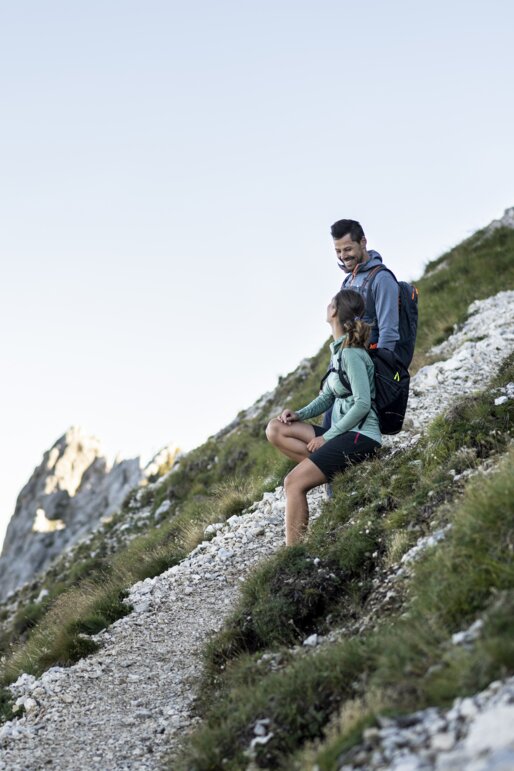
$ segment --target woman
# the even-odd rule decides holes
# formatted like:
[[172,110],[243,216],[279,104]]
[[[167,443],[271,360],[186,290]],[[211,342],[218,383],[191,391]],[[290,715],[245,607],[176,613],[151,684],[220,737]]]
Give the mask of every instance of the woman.
[[[365,349],[370,333],[370,326],[358,318],[364,313],[364,302],[360,294],[352,290],[341,290],[331,301],[327,309],[327,322],[331,325],[333,340],[330,346],[332,354],[330,371],[324,380],[320,395],[306,406],[295,412],[285,409],[279,417],[271,420],[266,429],[267,439],[288,457],[299,463],[284,479],[286,497],[286,545],[293,545],[302,539],[308,525],[308,508],[306,494],[310,489],[330,481],[337,472],[372,455],[381,444],[381,436],[377,416],[372,403],[375,393],[373,362]],[[332,426],[328,429],[302,422],[321,414],[332,406]],[[342,385],[338,372],[340,364],[351,386],[351,393]]]

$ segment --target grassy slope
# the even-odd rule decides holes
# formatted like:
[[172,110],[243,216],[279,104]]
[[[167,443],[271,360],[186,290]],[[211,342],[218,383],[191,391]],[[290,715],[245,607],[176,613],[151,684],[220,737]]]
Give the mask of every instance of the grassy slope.
[[[263,429],[268,418],[286,404],[297,405],[311,399],[326,365],[327,350],[325,345],[308,365],[280,380],[272,400],[264,405],[257,415],[217,438],[212,438],[187,456],[178,471],[145,491],[142,497],[129,496],[117,520],[123,520],[129,510],[137,510],[137,505],[150,505],[154,513],[165,499],[172,503],[166,521],[158,524],[151,522],[146,531],[113,554],[107,554],[101,532],[90,545],[76,548],[73,560],[62,561],[48,573],[43,584],[50,592],[44,604],[31,602],[41,589],[41,583],[35,582],[27,602],[0,640],[0,649],[5,655],[1,676],[4,684],[23,671],[38,673],[53,664],[69,664],[95,647],[87,634],[97,631],[126,611],[120,601],[125,590],[135,581],[157,574],[181,559],[202,536],[203,529],[208,522],[221,519],[241,510],[264,491],[279,483],[287,466],[264,440]],[[500,230],[488,238],[479,233],[427,267],[427,276],[417,282],[420,289],[420,325],[415,366],[421,366],[426,360],[426,352],[431,345],[445,338],[454,325],[464,319],[468,303],[514,285],[514,231]]]

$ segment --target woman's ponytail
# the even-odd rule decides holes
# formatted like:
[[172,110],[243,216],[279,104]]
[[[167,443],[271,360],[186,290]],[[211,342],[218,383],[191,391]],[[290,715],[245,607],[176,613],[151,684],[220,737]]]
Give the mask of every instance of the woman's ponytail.
[[364,314],[365,306],[362,296],[356,291],[349,289],[342,289],[334,298],[336,305],[339,320],[343,331],[347,336],[343,347],[353,347],[366,348],[368,343],[371,332],[371,326],[362,320],[361,316]]
[[354,347],[365,348],[367,347],[371,331],[371,328],[369,324],[360,319],[354,319],[343,324],[343,331],[348,334],[343,347]]

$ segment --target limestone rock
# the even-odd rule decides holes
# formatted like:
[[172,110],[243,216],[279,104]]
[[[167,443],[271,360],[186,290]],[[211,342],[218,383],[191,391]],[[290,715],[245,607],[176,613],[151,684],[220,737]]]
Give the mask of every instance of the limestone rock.
[[82,538],[99,525],[102,518],[118,510],[129,491],[141,481],[143,473],[138,459],[123,460],[111,466],[103,455],[98,440],[85,434],[78,428],[70,428],[44,455],[42,461],[18,496],[14,514],[9,522],[0,560],[0,600],[4,599],[19,586],[47,567],[52,560],[68,546]]

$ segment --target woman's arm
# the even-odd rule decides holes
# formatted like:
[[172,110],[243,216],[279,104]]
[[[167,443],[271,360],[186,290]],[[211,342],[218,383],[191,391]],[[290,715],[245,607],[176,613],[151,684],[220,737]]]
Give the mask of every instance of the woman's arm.
[[296,412],[299,420],[306,420],[317,416],[323,413],[333,405],[335,400],[335,397],[330,390],[327,383],[325,381],[321,394],[307,405]]
[[342,354],[342,363],[349,381],[354,399],[354,403],[345,415],[332,424],[331,428],[323,435],[327,442],[336,436],[355,428],[368,414],[371,408],[370,384],[366,365],[356,349],[346,348]]

